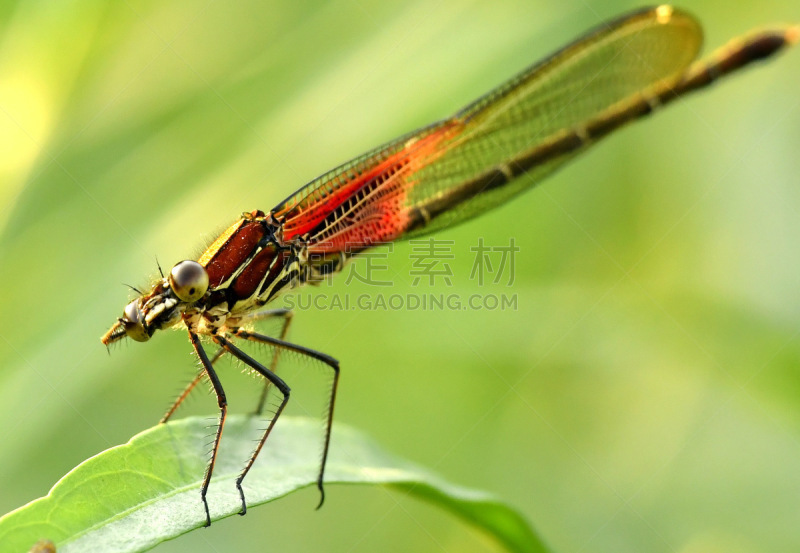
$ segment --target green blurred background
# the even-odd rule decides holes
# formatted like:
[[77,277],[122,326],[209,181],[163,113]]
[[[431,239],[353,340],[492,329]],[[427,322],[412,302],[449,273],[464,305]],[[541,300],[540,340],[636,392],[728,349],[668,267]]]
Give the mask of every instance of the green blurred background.
[[[454,287],[410,288],[410,278],[395,278],[394,292],[518,294],[518,311],[327,311],[297,313],[290,338],[340,359],[343,375],[335,420],[361,428],[392,452],[432,468],[453,482],[490,491],[519,507],[556,551],[703,552],[791,551],[800,549],[800,289],[797,244],[800,233],[800,48],[618,133],[522,199],[437,237],[454,241]],[[0,315],[0,514],[44,494],[60,476],[84,459],[152,425],[194,370],[187,338],[176,331],[107,351],[98,340],[130,298],[122,282],[141,286],[154,274],[156,256],[166,268],[189,255],[243,211],[271,207],[309,179],[373,146],[448,114],[584,31],[639,4],[605,0],[243,2],[74,1],[0,3]],[[382,489],[330,487],[326,507],[315,513],[316,493],[308,490],[160,546],[158,552],[287,551],[496,551],[495,544],[440,511]],[[800,19],[797,2],[697,0],[686,6],[703,22],[711,48],[756,25]],[[490,245],[506,245],[512,236],[519,247],[514,287],[476,283],[468,278],[478,236]],[[284,374],[295,390],[294,413],[322,413],[321,373],[299,364]],[[250,411],[258,390],[234,365],[220,368],[234,411]],[[410,247],[396,245],[388,263],[401,275],[408,275]],[[185,412],[215,414],[215,401],[200,392]],[[339,277],[327,293],[374,292]]]

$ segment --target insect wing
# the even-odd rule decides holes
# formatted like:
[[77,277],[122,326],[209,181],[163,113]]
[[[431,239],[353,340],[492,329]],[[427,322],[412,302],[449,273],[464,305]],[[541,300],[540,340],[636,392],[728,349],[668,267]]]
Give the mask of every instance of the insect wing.
[[589,145],[591,140],[559,149],[558,139],[568,133],[579,137],[583,126],[610,111],[655,95],[677,81],[698,55],[703,35],[698,23],[689,15],[664,6],[633,13],[596,29],[472,103],[451,118],[399,138],[312,181],[273,210],[274,215],[283,219],[285,238],[303,236],[313,250],[324,252],[355,250],[374,244],[423,234],[464,221],[502,203],[530,187]]

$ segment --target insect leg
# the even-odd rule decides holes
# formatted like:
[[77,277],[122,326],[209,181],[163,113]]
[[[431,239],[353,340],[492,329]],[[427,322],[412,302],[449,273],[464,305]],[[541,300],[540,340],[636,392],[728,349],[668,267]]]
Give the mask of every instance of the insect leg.
[[[227,411],[227,402],[224,390],[202,345],[197,334],[189,328],[189,335],[192,345],[202,364],[205,374],[207,374],[214,390],[220,411],[218,423],[212,450],[211,457],[207,465],[201,489],[201,498],[205,509],[206,517],[206,522],[205,526],[210,526],[211,521],[208,503],[206,497],[218,451]],[[219,356],[215,354],[215,359]]]
[[[192,381],[184,389],[164,415],[159,422],[162,423],[166,423],[176,411],[181,404],[201,380],[205,373],[205,369],[199,371]],[[210,361],[212,365],[226,352],[222,348],[216,352],[216,353]]]
[[[317,508],[321,507],[325,498],[323,484],[324,472],[329,450],[335,401],[338,386],[339,374],[339,362],[335,359],[328,355],[308,348],[249,331],[239,329],[234,332],[237,337],[270,345],[279,349],[283,349],[305,355],[322,362],[333,370],[334,374],[330,395],[326,419],[326,425],[322,458],[317,480],[317,486],[321,495]],[[266,434],[257,448],[256,456],[266,438]],[[241,478],[243,478],[250,466],[248,466]],[[285,401],[281,405],[279,411],[283,408]]]
[[242,486],[242,482],[252,466],[280,415],[288,402],[290,395],[290,388],[283,380],[229,341],[227,338],[221,335],[215,335],[214,339],[218,344],[235,357],[263,376],[278,388],[283,398],[278,408],[263,434],[256,447],[236,481],[236,486],[239,492],[242,504],[241,515],[245,515],[247,508]]
[[[280,341],[285,339],[294,314],[291,310],[283,308],[272,309],[256,312],[246,317],[242,322],[248,323],[271,318],[280,318],[284,321],[279,336]],[[254,412],[255,415],[261,415],[266,401],[271,383],[269,380],[265,380],[265,384],[256,408]],[[269,369],[273,374],[277,373],[277,367],[281,348],[274,348],[272,358]]]

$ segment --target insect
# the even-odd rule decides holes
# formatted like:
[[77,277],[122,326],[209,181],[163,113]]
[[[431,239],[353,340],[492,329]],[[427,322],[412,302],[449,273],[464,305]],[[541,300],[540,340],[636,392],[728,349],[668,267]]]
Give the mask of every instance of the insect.
[[[332,380],[317,486],[324,502],[323,478],[329,447],[340,364],[330,356],[284,340],[292,312],[265,307],[285,291],[340,270],[348,259],[371,247],[449,227],[486,212],[518,195],[614,130],[755,61],[767,58],[800,38],[800,27],[778,26],[739,37],[706,58],[695,62],[703,38],[699,23],[685,12],[664,5],[631,13],[600,26],[476,100],[452,116],[391,141],[344,164],[305,185],[268,212],[256,210],[243,214],[209,246],[199,259],[181,261],[123,309],[123,314],[101,339],[107,345],[127,337],[144,343],[159,329],[185,327],[202,369],[161,420],[165,423],[202,378],[207,377],[216,395],[220,417],[200,492],[208,526],[211,521],[206,497],[227,413],[227,398],[213,363],[228,353],[265,378],[266,385],[257,410],[261,413],[268,388],[274,385],[282,399],[236,482],[244,515],[247,507],[242,483],[288,402],[291,389],[276,373],[279,352],[289,351],[318,360],[331,370]],[[269,366],[262,364],[237,346],[236,339],[266,344],[275,349]],[[255,322],[274,317],[284,321],[277,339],[251,330]],[[210,358],[202,341],[213,342],[220,350]]]

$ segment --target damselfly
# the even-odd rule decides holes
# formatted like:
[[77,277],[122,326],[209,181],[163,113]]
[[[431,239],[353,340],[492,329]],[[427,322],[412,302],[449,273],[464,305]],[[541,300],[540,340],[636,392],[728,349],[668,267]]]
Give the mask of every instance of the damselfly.
[[[107,345],[126,337],[146,342],[156,330],[179,326],[186,328],[202,369],[161,420],[165,423],[202,377],[208,377],[219,405],[219,422],[200,493],[209,525],[210,516],[206,497],[227,413],[227,398],[213,365],[223,354],[230,354],[266,379],[258,410],[262,410],[268,386],[275,385],[282,399],[236,482],[244,514],[247,509],[242,483],[290,398],[290,388],[276,373],[279,351],[289,351],[316,359],[331,369],[332,383],[317,484],[324,501],[323,483],[339,374],[339,363],[328,355],[284,341],[291,315],[290,311],[264,308],[281,293],[341,269],[349,258],[379,244],[428,233],[463,222],[501,204],[525,190],[612,131],[757,60],[769,57],[800,38],[799,27],[778,26],[741,36],[703,60],[695,61],[702,41],[702,29],[692,16],[666,5],[637,11],[602,25],[473,102],[453,116],[403,136],[362,155],[317,178],[267,212],[256,210],[243,214],[196,260],[181,261],[124,309],[123,314],[101,340]],[[234,344],[236,338],[269,345],[276,351],[267,367]],[[283,319],[282,331],[276,339],[250,330],[257,321],[274,317]],[[212,358],[207,355],[200,336],[221,348]]]

